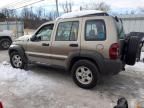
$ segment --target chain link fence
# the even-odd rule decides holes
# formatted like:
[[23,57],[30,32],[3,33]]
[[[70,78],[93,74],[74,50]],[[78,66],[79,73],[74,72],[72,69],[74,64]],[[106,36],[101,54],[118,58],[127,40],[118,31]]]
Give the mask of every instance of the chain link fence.
[[20,21],[6,21],[4,22],[0,22],[0,31],[4,31],[5,30],[10,31],[14,34],[12,34],[13,38],[16,38],[24,35],[24,22]]

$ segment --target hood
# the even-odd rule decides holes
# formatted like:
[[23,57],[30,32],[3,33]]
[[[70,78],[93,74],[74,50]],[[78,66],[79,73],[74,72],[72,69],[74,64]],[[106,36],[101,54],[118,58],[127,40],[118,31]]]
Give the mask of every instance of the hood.
[[5,35],[8,36],[12,36],[13,35],[13,31],[9,30],[0,30],[0,35],[5,36]]
[[25,35],[23,36],[22,36],[16,39],[15,41],[27,41],[33,36],[31,35]]

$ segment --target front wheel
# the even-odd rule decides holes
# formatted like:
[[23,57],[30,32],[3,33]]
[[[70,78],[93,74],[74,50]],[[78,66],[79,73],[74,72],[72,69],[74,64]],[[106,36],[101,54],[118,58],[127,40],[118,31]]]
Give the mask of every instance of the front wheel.
[[26,63],[24,61],[23,57],[17,52],[12,52],[10,55],[10,60],[12,67],[17,68],[24,69],[26,65]]
[[99,72],[96,66],[93,62],[86,60],[78,60],[80,61],[76,62],[72,68],[72,74],[74,82],[80,87],[86,89],[90,89],[95,87],[98,82],[99,78]]

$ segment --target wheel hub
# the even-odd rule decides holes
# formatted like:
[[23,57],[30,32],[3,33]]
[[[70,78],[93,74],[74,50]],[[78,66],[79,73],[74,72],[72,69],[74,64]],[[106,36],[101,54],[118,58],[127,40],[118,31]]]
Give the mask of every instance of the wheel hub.
[[10,44],[8,41],[3,41],[2,43],[2,47],[5,48],[9,48]]
[[13,65],[18,68],[22,66],[22,60],[20,56],[18,55],[14,55],[12,58]]
[[92,73],[92,71],[88,68],[84,66],[79,67],[76,71],[76,77],[79,82],[83,84],[87,84],[91,83],[93,78]]

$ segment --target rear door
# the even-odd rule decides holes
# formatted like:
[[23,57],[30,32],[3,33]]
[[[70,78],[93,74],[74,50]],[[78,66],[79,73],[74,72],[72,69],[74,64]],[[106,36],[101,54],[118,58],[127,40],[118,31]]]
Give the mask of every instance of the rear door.
[[52,63],[53,64],[55,65],[66,66],[66,60],[68,57],[68,56],[72,55],[72,54],[80,51],[80,38],[81,28],[80,26],[81,22],[81,18],[74,18],[76,19],[71,20],[73,19],[68,19],[64,21],[58,21],[55,29],[56,31],[54,35],[51,49],[52,57],[51,55]]
[[[87,50],[94,51],[103,55],[103,56],[108,58],[109,57],[108,53],[107,49],[108,51],[110,44],[109,46],[108,39],[106,39],[106,35],[110,35],[106,32],[109,30],[106,30],[107,23],[104,18],[105,17],[101,17],[97,16],[98,17],[87,17],[83,19],[83,29],[81,30],[83,30],[82,34],[83,32],[82,36],[83,36],[81,39],[81,49],[84,51],[89,51]],[[107,43],[107,45],[104,44]]]

